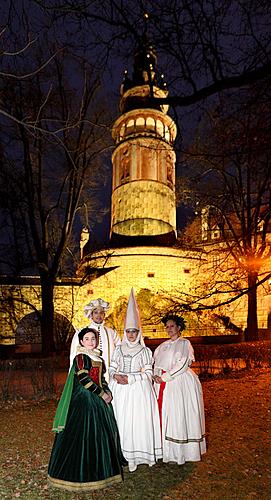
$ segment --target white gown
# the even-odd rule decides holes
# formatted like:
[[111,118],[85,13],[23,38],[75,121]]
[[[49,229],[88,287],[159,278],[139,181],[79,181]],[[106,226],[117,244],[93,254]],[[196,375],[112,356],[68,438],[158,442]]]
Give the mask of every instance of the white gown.
[[[125,343],[121,345],[117,346],[113,354],[109,371],[110,377],[109,387],[112,393],[113,398],[112,403],[119,430],[122,451],[129,464],[129,469],[131,472],[136,470],[138,464],[147,464],[150,466],[154,465],[156,461],[162,457],[160,424],[158,406],[154,390],[152,384],[152,355],[150,349],[137,343],[131,347]],[[128,384],[124,385],[118,384],[113,378],[115,373],[128,375]]]
[[[162,399],[161,417],[162,419],[162,436],[163,458],[163,462],[176,462],[180,465],[188,461],[200,461],[202,453],[206,453],[204,406],[203,401],[202,388],[198,377],[189,367],[194,360],[194,355],[191,343],[186,339],[179,338],[174,341],[169,340],[162,343],[154,352],[154,375],[160,375],[165,383]],[[155,384],[155,389],[158,397],[161,384]]]

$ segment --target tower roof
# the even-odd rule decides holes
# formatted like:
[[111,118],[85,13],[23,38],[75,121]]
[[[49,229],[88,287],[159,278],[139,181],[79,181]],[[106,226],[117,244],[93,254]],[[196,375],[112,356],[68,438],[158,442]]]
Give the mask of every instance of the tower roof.
[[[158,78],[157,69],[157,58],[156,51],[148,36],[145,31],[142,36],[134,54],[133,72],[131,78],[130,78],[126,69],[121,87],[121,111],[124,112],[134,109],[147,108],[161,109],[161,105],[155,103],[153,98],[155,93],[154,89],[165,91],[166,96],[167,94],[166,85],[163,79],[163,74]],[[133,88],[149,88],[149,91],[143,95],[140,91],[134,93]]]
[[138,86],[148,84],[157,85],[156,76],[156,71],[157,57],[155,48],[151,44],[146,34],[144,34],[136,50],[134,55],[134,59],[133,72],[132,79],[128,78],[128,74],[126,72],[125,75],[123,85],[123,92],[135,86]]

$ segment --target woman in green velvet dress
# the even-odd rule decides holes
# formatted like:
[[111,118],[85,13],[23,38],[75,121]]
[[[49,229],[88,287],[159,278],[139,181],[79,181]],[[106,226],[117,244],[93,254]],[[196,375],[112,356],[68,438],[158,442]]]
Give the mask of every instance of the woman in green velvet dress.
[[123,480],[122,466],[127,465],[121,451],[118,429],[111,404],[112,396],[103,375],[105,369],[103,361],[97,348],[98,334],[96,330],[87,327],[75,334],[72,345],[71,356],[73,350],[75,355],[55,416],[53,430],[56,434],[48,469],[48,481],[52,486],[72,491],[85,491],[106,488]]

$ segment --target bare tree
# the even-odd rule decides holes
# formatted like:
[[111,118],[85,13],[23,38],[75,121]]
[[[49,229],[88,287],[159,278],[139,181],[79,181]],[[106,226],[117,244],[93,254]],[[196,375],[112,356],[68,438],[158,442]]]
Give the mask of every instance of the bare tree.
[[187,107],[199,102],[224,90],[242,87],[271,76],[271,62],[270,55],[271,45],[269,23],[271,7],[269,1],[226,0],[196,0],[192,2],[185,0],[149,0],[145,2],[138,2],[113,0],[106,2],[79,0],[68,0],[64,2],[56,0],[34,0],[35,4],[39,5],[47,15],[56,20],[63,19],[67,22],[74,22],[90,32],[101,57],[110,66],[117,56],[128,62],[135,45],[142,43],[142,34],[146,29],[160,56],[160,61],[170,85],[171,93],[166,99],[167,103],[173,106]]
[[[94,155],[90,151],[86,138],[94,138],[99,131],[97,114],[90,124],[91,92],[95,78],[91,76],[89,81],[83,77],[77,78],[78,65],[75,61],[84,58],[86,71],[104,71],[110,82],[116,78],[116,63],[127,64],[136,45],[142,44],[142,33],[147,32],[160,56],[160,64],[166,74],[171,92],[166,102],[177,108],[175,112],[176,117],[180,116],[180,109],[198,103],[202,105],[207,97],[213,102],[222,90],[250,85],[259,80],[270,83],[270,45],[269,24],[271,5],[268,1],[224,0],[196,0],[192,3],[186,0],[149,0],[145,2],[119,1],[101,2],[97,0],[23,0],[19,3],[9,0],[5,5],[5,14],[3,18],[2,45],[1,93],[4,97],[0,104],[0,115],[2,119],[2,136],[5,147],[4,158],[5,172],[12,172],[15,176],[6,178],[16,198],[22,200],[18,210],[21,214],[21,239],[25,233],[28,262],[37,262],[45,290],[48,284],[48,295],[52,298],[51,280],[60,273],[76,215],[86,201],[84,194],[85,180],[92,160],[94,165],[101,146],[93,139]],[[45,305],[44,314],[52,325],[52,308]],[[148,12],[148,28],[143,14],[146,8]],[[16,243],[14,250],[19,256],[21,246]],[[87,84],[79,89],[78,80]],[[48,325],[43,325],[44,340]],[[50,349],[52,344],[50,340],[45,349]],[[53,244],[49,250],[48,240]],[[72,53],[73,59],[66,56]]]
[[[271,194],[270,131],[271,120],[269,95],[263,91],[259,92],[255,90],[235,100],[231,98],[231,108],[227,99],[221,99],[220,106],[212,110],[202,125],[197,139],[184,160],[194,173],[190,180],[190,190],[191,198],[196,205],[199,212],[207,207],[206,218],[207,226],[201,242],[201,246],[211,241],[211,233],[217,232],[214,244],[208,247],[213,254],[219,252],[223,257],[223,263],[232,262],[231,267],[227,264],[229,279],[223,281],[215,267],[216,277],[213,284],[209,283],[208,294],[234,293],[233,301],[247,293],[248,301],[247,332],[249,340],[258,339],[257,310],[257,286],[271,277],[265,265],[271,255],[271,247],[269,238],[271,217]],[[245,277],[248,284],[241,285]],[[189,196],[189,187],[185,194]],[[220,300],[215,306],[221,305]],[[185,184],[189,183],[186,177]]]
[[[2,212],[6,220],[2,228],[2,252],[11,249],[5,261],[5,268],[16,273],[37,270],[40,276],[42,308],[41,326],[43,351],[46,355],[54,349],[54,286],[57,279],[68,272],[67,267],[71,254],[68,250],[72,242],[74,224],[79,222],[81,206],[89,221],[99,209],[97,196],[106,178],[105,166],[101,167],[104,152],[108,146],[108,128],[101,119],[105,120],[107,115],[100,90],[100,72],[83,57],[67,49],[55,50],[51,40],[45,37],[42,44],[39,39],[33,44],[29,72],[22,68],[21,51],[5,52],[8,57],[1,75],[1,117],[2,169],[1,174],[3,199]],[[52,50],[53,58],[47,57]],[[23,43],[24,51],[29,47]],[[16,17],[12,18],[16,25]]]

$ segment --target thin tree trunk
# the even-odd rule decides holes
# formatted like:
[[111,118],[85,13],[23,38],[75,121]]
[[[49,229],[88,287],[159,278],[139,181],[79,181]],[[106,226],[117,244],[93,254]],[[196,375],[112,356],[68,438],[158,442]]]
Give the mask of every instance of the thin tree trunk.
[[257,286],[256,288],[258,273],[256,272],[248,272],[248,287],[252,289],[248,293],[248,304],[247,325],[247,329],[246,340],[251,341],[258,340],[258,330],[257,307]]
[[41,297],[42,307],[41,326],[42,348],[42,353],[46,356],[55,351],[54,334],[54,302],[53,298],[54,290],[54,286],[51,281],[49,277],[46,275],[41,277]]

